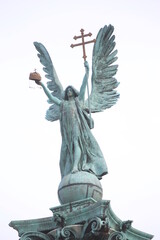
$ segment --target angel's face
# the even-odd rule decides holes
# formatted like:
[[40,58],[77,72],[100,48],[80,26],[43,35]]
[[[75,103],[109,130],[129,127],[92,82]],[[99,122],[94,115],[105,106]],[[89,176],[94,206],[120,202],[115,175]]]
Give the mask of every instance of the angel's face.
[[70,98],[74,96],[74,93],[72,88],[70,87],[69,86],[67,90],[67,94],[68,98]]

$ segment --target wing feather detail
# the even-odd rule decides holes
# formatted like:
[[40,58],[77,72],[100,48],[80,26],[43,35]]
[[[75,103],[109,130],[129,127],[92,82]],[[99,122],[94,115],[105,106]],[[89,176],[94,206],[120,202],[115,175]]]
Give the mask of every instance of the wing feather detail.
[[[44,45],[38,42],[34,42],[34,45],[38,52],[40,52],[36,55],[39,57],[41,63],[44,67],[43,66],[43,70],[46,74],[45,73],[45,77],[50,80],[47,82],[47,86],[49,90],[50,90],[52,95],[60,99],[62,99],[63,95],[63,88],[59,80],[53,65],[52,61],[48,52],[44,46]],[[49,108],[46,113],[46,119],[49,121],[54,121],[59,119],[60,115],[60,113],[59,106],[58,106],[49,100],[48,99],[48,103],[52,104]]]
[[[99,112],[111,107],[116,103],[119,97],[119,93],[117,93],[116,88],[117,88],[119,84],[114,76],[117,73],[118,65],[113,65],[113,64],[117,59],[117,50],[115,50],[115,36],[113,35],[114,29],[115,28],[111,25],[107,26],[104,26],[104,28],[101,28],[97,36],[96,41],[94,45],[92,57],[92,79],[91,77],[92,84],[92,88],[90,96],[90,100],[91,112]],[[88,109],[87,105],[88,101],[87,99],[85,103],[86,109],[87,111]]]

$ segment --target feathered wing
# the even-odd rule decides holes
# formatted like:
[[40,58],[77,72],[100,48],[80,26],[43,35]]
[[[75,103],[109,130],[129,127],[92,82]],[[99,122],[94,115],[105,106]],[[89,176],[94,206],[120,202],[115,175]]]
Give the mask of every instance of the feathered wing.
[[[114,27],[111,25],[107,26],[103,26],[105,27],[103,29],[102,27],[98,33],[95,44],[94,44],[92,60],[92,88],[90,96],[90,100],[91,112],[99,112],[104,110],[104,109],[112,107],[117,101],[119,97],[119,95],[115,89],[116,89],[119,83],[117,81],[114,77],[117,71],[118,65],[113,65],[113,64],[117,59],[116,54],[117,56],[117,50],[113,50],[115,49],[115,41],[114,43],[115,36],[113,35]],[[87,99],[85,103],[86,109],[88,104],[88,100]]]
[[[55,70],[51,59],[48,52],[42,43],[34,42],[34,45],[37,50],[39,53],[37,54],[40,60],[40,61],[44,67],[43,68],[44,72],[47,74],[44,76],[50,80],[47,82],[47,86],[50,91],[51,91],[52,95],[60,99],[62,99],[63,95],[63,88],[59,80]],[[46,119],[49,121],[54,121],[59,119],[60,113],[59,106],[58,106],[49,101],[51,100],[48,100],[49,103],[52,103],[52,104],[49,108],[46,113]]]

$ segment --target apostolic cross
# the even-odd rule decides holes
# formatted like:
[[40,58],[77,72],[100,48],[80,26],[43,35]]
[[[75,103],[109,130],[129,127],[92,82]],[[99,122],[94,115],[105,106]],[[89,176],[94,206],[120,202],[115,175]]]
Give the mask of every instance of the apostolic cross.
[[[88,34],[84,34],[84,29],[82,29],[80,30],[81,34],[80,36],[75,36],[72,38],[76,40],[80,38],[82,39],[82,42],[77,44],[71,44],[70,48],[71,47],[74,48],[74,47],[83,45],[82,46],[83,50],[83,54],[84,62],[85,62],[87,57],[86,54],[85,48],[85,44],[94,43],[96,42],[96,39],[90,40],[92,41],[86,41],[85,43],[84,37],[89,37],[87,36],[91,37],[92,35],[93,34],[89,32]],[[87,83],[87,87],[88,103],[89,112],[90,120],[90,125],[92,129],[91,113],[90,100],[89,93],[89,89],[88,80]]]
[[85,62],[87,57],[87,55],[86,57],[85,44],[94,43],[96,42],[96,39],[94,39],[90,41],[85,42],[84,39],[84,37],[88,37],[87,36],[91,37],[92,35],[93,34],[89,32],[88,34],[84,34],[84,29],[82,29],[80,30],[81,34],[80,36],[74,36],[73,39],[77,40],[78,38],[82,38],[82,43],[75,44],[71,44],[70,48],[71,47],[74,48],[74,47],[82,45],[83,51],[83,56]]

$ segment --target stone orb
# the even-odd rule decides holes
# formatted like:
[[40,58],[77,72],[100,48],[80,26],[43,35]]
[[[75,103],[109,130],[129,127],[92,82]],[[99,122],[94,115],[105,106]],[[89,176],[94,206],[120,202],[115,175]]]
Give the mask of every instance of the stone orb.
[[58,194],[59,200],[61,204],[64,204],[72,202],[89,198],[93,198],[94,200],[99,201],[103,198],[102,197],[103,192],[101,184],[97,177],[93,174],[83,171],[79,171],[74,173],[69,174],[62,179],[59,185],[58,190]]

